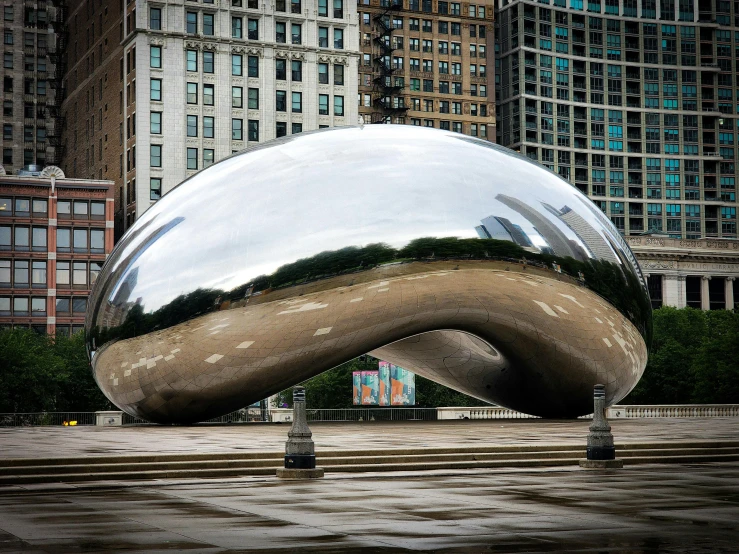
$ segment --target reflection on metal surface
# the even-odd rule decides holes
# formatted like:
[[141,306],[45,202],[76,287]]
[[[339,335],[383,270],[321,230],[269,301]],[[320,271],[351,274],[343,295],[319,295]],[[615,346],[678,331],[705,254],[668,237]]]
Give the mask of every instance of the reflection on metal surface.
[[157,422],[195,422],[235,410],[367,352],[467,394],[520,411],[552,417],[590,413],[593,384],[606,383],[608,405],[618,401],[634,387],[645,367],[651,332],[651,310],[646,285],[631,251],[607,218],[586,197],[550,171],[501,147],[454,133],[403,126],[385,125],[328,130],[291,136],[233,156],[193,176],[152,206],[121,240],[100,274],[88,310],[87,335],[95,378],[106,395],[124,411]]

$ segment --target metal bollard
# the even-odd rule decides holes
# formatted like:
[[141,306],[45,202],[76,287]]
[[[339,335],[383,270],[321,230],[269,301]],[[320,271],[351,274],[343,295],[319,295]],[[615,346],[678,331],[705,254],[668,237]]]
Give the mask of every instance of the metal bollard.
[[589,428],[589,433],[587,439],[586,460],[581,460],[579,466],[587,468],[595,469],[602,468],[618,468],[623,467],[623,460],[616,460],[614,441],[610,426],[605,415],[605,386],[597,383],[594,387],[594,405],[593,420]]
[[284,467],[277,470],[276,475],[281,478],[298,479],[304,479],[319,478],[324,476],[324,470],[316,467],[316,458],[312,433],[308,426],[306,412],[306,396],[304,387],[296,386],[293,390],[293,422],[289,431],[284,460]]

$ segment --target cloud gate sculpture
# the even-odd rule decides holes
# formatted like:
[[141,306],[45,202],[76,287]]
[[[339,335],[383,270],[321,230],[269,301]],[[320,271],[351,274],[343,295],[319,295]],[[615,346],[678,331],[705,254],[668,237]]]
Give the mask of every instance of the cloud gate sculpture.
[[96,283],[88,308],[86,334],[95,380],[110,400],[126,412],[160,424],[197,422],[238,409],[366,353],[391,362],[481,400],[544,417],[570,417],[592,412],[593,384],[606,384],[607,404],[618,402],[637,384],[646,364],[652,317],[647,287],[633,254],[606,216],[586,197],[554,173],[506,149],[461,134],[408,126],[377,125],[334,129],[285,137],[232,156],[184,181],[145,212],[114,249]]

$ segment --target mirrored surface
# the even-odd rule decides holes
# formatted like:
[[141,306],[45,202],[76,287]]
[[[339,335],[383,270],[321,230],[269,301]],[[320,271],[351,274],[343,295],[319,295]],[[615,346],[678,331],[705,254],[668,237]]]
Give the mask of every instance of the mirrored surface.
[[379,125],[326,130],[279,139],[223,160],[182,183],[145,212],[118,244],[97,281],[88,312],[87,337],[96,381],[108,397],[126,412],[157,422],[194,422],[230,412],[367,352],[477,398],[532,414],[553,417],[574,416],[592,412],[592,385],[605,383],[608,403],[619,401],[634,387],[645,367],[651,331],[651,309],[645,283],[633,254],[605,215],[585,196],[552,172],[506,149],[456,133],[408,126]]

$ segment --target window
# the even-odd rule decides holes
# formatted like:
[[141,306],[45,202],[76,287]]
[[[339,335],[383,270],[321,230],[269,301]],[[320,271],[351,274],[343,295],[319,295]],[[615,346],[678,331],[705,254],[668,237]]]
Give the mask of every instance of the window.
[[214,73],[214,60],[215,54],[211,51],[203,51],[203,72],[210,74]]
[[334,29],[334,48],[337,49],[343,49],[343,30],[341,29]]
[[328,63],[318,63],[318,80],[319,84],[329,84],[328,67]]
[[214,138],[214,117],[210,116],[203,116],[203,138]]
[[84,314],[87,309],[87,297],[72,297],[72,309],[73,313]]
[[198,70],[198,62],[197,60],[198,56],[198,52],[195,50],[186,50],[186,65],[187,71],[191,71],[194,72]]
[[234,118],[232,121],[232,140],[240,141],[243,140],[243,120]]
[[276,111],[285,112],[286,110],[286,91],[282,91],[278,90],[276,93]]
[[44,227],[33,227],[32,232],[32,251],[47,251],[47,229]]
[[162,112],[150,112],[150,134],[162,134]]
[[162,50],[160,46],[150,46],[150,68],[161,68],[162,66],[161,52]]
[[302,92],[292,92],[292,113],[302,113]]
[[0,250],[10,250],[12,245],[11,238],[11,233],[12,227],[8,226],[0,226]]
[[187,88],[187,104],[198,104],[198,87],[197,83],[187,83],[186,90]]
[[329,110],[328,106],[329,102],[329,96],[325,94],[319,94],[319,115],[329,115]]
[[291,60],[291,80],[294,82],[298,82],[302,81],[302,62],[299,60]]
[[344,116],[344,97],[336,95],[334,98],[334,116]]
[[[72,234],[73,238],[73,252],[88,252],[88,229],[74,229]],[[74,285],[74,279],[73,282]]]
[[207,36],[214,36],[214,14],[203,14],[203,34]]
[[232,75],[237,76],[243,76],[243,56],[240,54],[232,54]]
[[290,1],[291,9],[291,13],[296,14],[300,14],[302,13],[301,0],[292,0]]
[[162,101],[162,79],[151,79],[150,84],[150,100],[155,101]]
[[150,200],[155,201],[161,199],[162,179],[160,178],[150,178]]
[[187,156],[187,170],[198,170],[198,148],[187,148],[186,154]]
[[29,261],[25,260],[15,260],[14,265],[13,279],[15,287],[23,288],[27,288],[29,284]]
[[334,64],[334,85],[344,85],[344,66],[339,64]]
[[187,137],[198,137],[198,116],[194,115],[187,115],[186,122],[187,120]]
[[248,141],[257,142],[259,139],[259,120],[248,120]]
[[186,33],[193,34],[197,33],[197,12],[187,12],[186,17]]
[[210,106],[214,105],[214,90],[215,86],[212,84],[203,84],[203,104],[206,105],[210,105]]
[[150,167],[162,167],[162,145],[150,145]]
[[303,129],[302,128],[302,123],[292,123],[291,134],[294,134],[301,133]]
[[328,27],[318,27],[318,46],[324,48],[328,48]]
[[214,161],[214,150],[212,149],[204,149],[203,152],[203,168],[209,167],[209,166],[213,165]]
[[328,0],[318,0],[318,15],[322,17],[328,17]]
[[231,32],[232,34],[232,38],[236,38],[239,39],[243,38],[243,21],[241,17],[232,17],[232,28]]
[[283,137],[287,135],[287,123],[285,122],[277,122],[276,125],[276,137],[278,138]]
[[275,27],[275,39],[277,43],[286,43],[286,23],[282,22],[276,22]]
[[243,87],[232,86],[232,108],[243,108]]
[[104,253],[104,230],[98,229],[90,229],[90,251],[93,253]]
[[293,23],[291,26],[291,40],[292,44],[301,44],[302,38],[302,28],[300,24]]
[[286,70],[287,60],[283,59],[277,58],[275,60],[276,80],[286,80]]
[[161,9],[152,7],[150,10],[150,30],[161,30]]
[[258,19],[248,19],[248,40],[258,40]]
[[248,77],[259,77],[259,58],[256,56],[248,56]]

